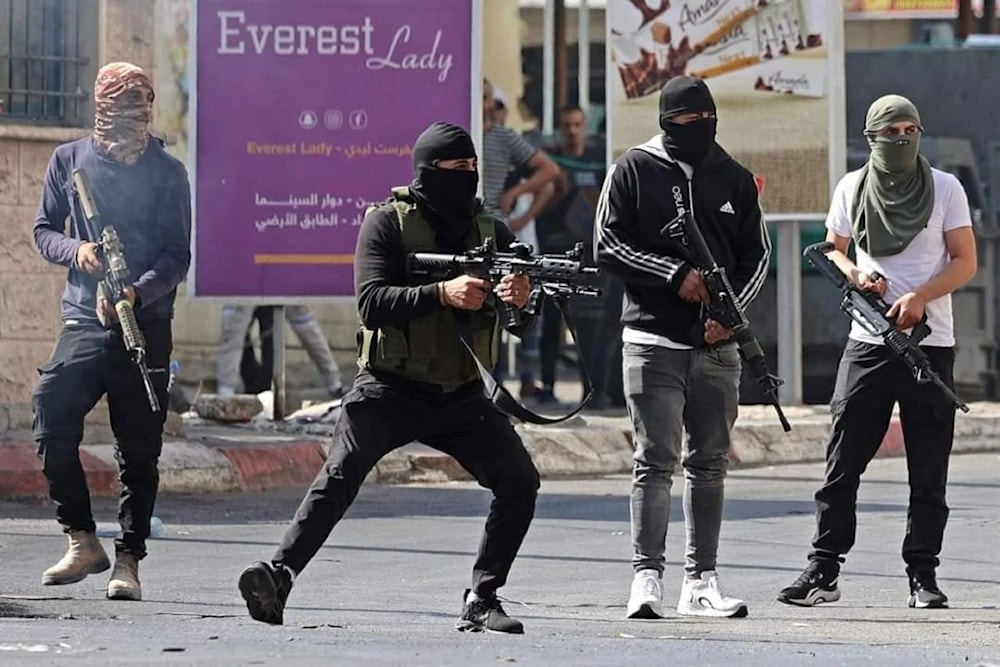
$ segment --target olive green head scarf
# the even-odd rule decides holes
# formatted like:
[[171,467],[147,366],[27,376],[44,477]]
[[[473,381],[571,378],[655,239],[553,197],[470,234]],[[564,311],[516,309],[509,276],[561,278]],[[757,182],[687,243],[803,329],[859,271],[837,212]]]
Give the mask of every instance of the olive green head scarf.
[[[933,207],[934,194],[933,179],[929,163],[919,152],[920,137],[923,130],[917,109],[907,98],[897,95],[886,95],[872,103],[866,116],[865,133],[871,149],[870,160],[863,166],[853,198],[852,236],[856,244],[871,257],[894,255],[904,250],[916,235],[927,226]],[[894,124],[903,121],[915,122],[919,129],[918,134],[883,136],[878,133]]]

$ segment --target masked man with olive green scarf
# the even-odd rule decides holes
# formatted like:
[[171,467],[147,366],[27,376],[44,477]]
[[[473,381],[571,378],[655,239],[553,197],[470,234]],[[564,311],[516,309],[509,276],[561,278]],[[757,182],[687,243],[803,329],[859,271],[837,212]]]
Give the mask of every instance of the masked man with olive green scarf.
[[[890,94],[873,102],[866,116],[865,133],[871,148],[870,160],[859,170],[846,174],[836,188],[827,220],[827,240],[836,246],[827,256],[859,287],[879,294],[892,306],[887,315],[906,334],[926,314],[931,333],[919,344],[944,382],[953,389],[954,339],[951,293],[973,278],[977,270],[975,240],[967,197],[956,177],[931,167],[918,150],[923,129],[917,109],[908,99]],[[793,584],[779,593],[778,601],[805,607],[840,599],[839,570],[856,537],[856,499],[861,475],[878,450],[888,428],[894,405],[898,403],[908,465],[910,496],[902,554],[909,580],[909,608],[946,608],[947,597],[937,585],[936,574],[948,513],[946,484],[956,408],[933,383],[917,384],[906,366],[893,358],[881,340],[854,323],[841,360],[832,399],[833,427],[827,450],[825,481],[816,494],[817,525],[807,568]],[[855,244],[857,264],[847,257],[850,242]]]
[[[301,504],[270,563],[255,562],[240,574],[239,587],[253,619],[272,624],[283,624],[283,610],[294,580],[313,558],[354,499],[367,474],[384,455],[415,440],[451,455],[494,495],[473,571],[471,590],[464,592],[458,630],[522,633],[522,624],[506,615],[495,594],[505,580],[531,522],[540,480],[535,466],[507,417],[497,411],[487,397],[472,357],[462,345],[458,333],[464,330],[479,358],[495,364],[500,334],[496,307],[501,300],[522,309],[528,301],[528,278],[508,274],[496,286],[469,275],[427,285],[407,275],[406,256],[414,252],[461,252],[479,245],[489,235],[504,249],[515,240],[506,225],[487,215],[476,196],[478,177],[475,147],[469,133],[453,124],[438,122],[425,129],[412,148],[415,178],[410,187],[394,188],[389,201],[369,210],[360,230],[355,259],[355,283],[360,320],[358,376],[342,402],[342,409],[327,460]],[[513,334],[521,335],[534,319],[527,317]],[[497,300],[486,299],[493,290]]]

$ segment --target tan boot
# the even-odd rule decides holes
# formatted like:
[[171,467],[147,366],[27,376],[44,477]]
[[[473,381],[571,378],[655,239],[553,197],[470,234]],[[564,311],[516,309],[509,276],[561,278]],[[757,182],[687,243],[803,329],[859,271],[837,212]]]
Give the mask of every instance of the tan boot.
[[115,564],[107,589],[107,598],[118,600],[132,600],[137,601],[141,600],[141,587],[138,576],[138,560],[134,555],[127,553],[117,553]]
[[67,536],[69,545],[66,553],[62,559],[43,573],[42,581],[43,585],[60,585],[74,583],[82,580],[90,574],[98,573],[109,569],[110,563],[108,557],[95,533],[78,530],[69,532]]

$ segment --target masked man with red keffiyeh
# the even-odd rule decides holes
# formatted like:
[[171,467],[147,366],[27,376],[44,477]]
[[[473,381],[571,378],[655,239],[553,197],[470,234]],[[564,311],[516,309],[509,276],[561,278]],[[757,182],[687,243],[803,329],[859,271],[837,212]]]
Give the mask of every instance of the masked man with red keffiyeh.
[[[69,540],[64,557],[42,574],[43,585],[72,584],[112,566],[98,538],[79,452],[85,417],[103,395],[107,395],[122,489],[119,516],[121,530],[114,541],[115,565],[106,593],[109,599],[141,600],[138,563],[143,558],[159,482],[157,464],[162,446],[176,287],[185,277],[190,261],[190,189],[185,167],[164,151],[163,142],[149,134],[154,94],[151,81],[139,66],[117,61],[100,68],[94,87],[95,119],[93,135],[58,147],[50,159],[34,229],[34,242],[43,259],[67,268],[67,279],[61,302],[62,327],[51,357],[38,368],[40,377],[33,394],[33,430],[58,520]],[[146,345],[146,363],[160,410],[152,411],[140,374],[124,346],[122,330],[114,311],[99,295],[98,284],[106,268],[96,244],[100,230],[86,220],[72,177],[75,170],[84,169],[101,226],[113,226],[121,242],[129,273],[125,296],[131,302]]]

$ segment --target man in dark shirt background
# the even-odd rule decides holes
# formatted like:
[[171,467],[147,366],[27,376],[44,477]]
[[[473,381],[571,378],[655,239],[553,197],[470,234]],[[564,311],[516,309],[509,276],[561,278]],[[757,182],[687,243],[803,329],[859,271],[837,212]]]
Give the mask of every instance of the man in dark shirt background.
[[[106,393],[122,483],[119,518],[122,529],[115,540],[116,562],[106,593],[112,599],[141,600],[137,562],[146,556],[145,544],[158,488],[158,465],[167,405],[168,368],[172,346],[171,323],[177,286],[185,278],[190,262],[191,201],[187,173],[182,164],[164,151],[162,142],[148,133],[154,95],[151,81],[140,67],[127,63],[111,63],[100,69],[95,84],[95,130],[91,136],[58,147],[49,162],[34,231],[35,244],[43,259],[69,269],[62,301],[62,328],[50,359],[39,367],[40,378],[33,395],[33,432],[58,519],[70,544],[64,558],[43,573],[44,585],[71,584],[111,566],[97,537],[87,484],[78,454],[86,415]],[[88,230],[71,177],[76,168],[86,171],[101,224],[113,226],[123,246],[131,284],[125,290],[145,340],[149,373],[161,410],[152,412],[139,372],[124,346],[120,324],[110,304],[98,297],[98,281],[105,270],[95,242],[101,230]]]
[[[606,171],[606,148],[589,140],[586,113],[579,107],[573,106],[561,110],[559,128],[560,142],[545,150],[561,170],[553,200],[538,219],[537,234],[540,251],[547,253],[565,252],[579,242],[585,243],[585,257],[592,260],[593,224],[597,202]],[[572,304],[578,338],[577,347],[578,358],[589,366],[595,394],[588,406],[593,410],[624,405],[620,375],[621,358],[620,315],[623,292],[622,283],[606,271],[598,278],[605,293],[603,299],[579,299]],[[545,300],[540,345],[540,363],[542,391],[535,399],[540,402],[555,402],[554,389],[560,352],[565,333],[562,319],[554,302]]]

